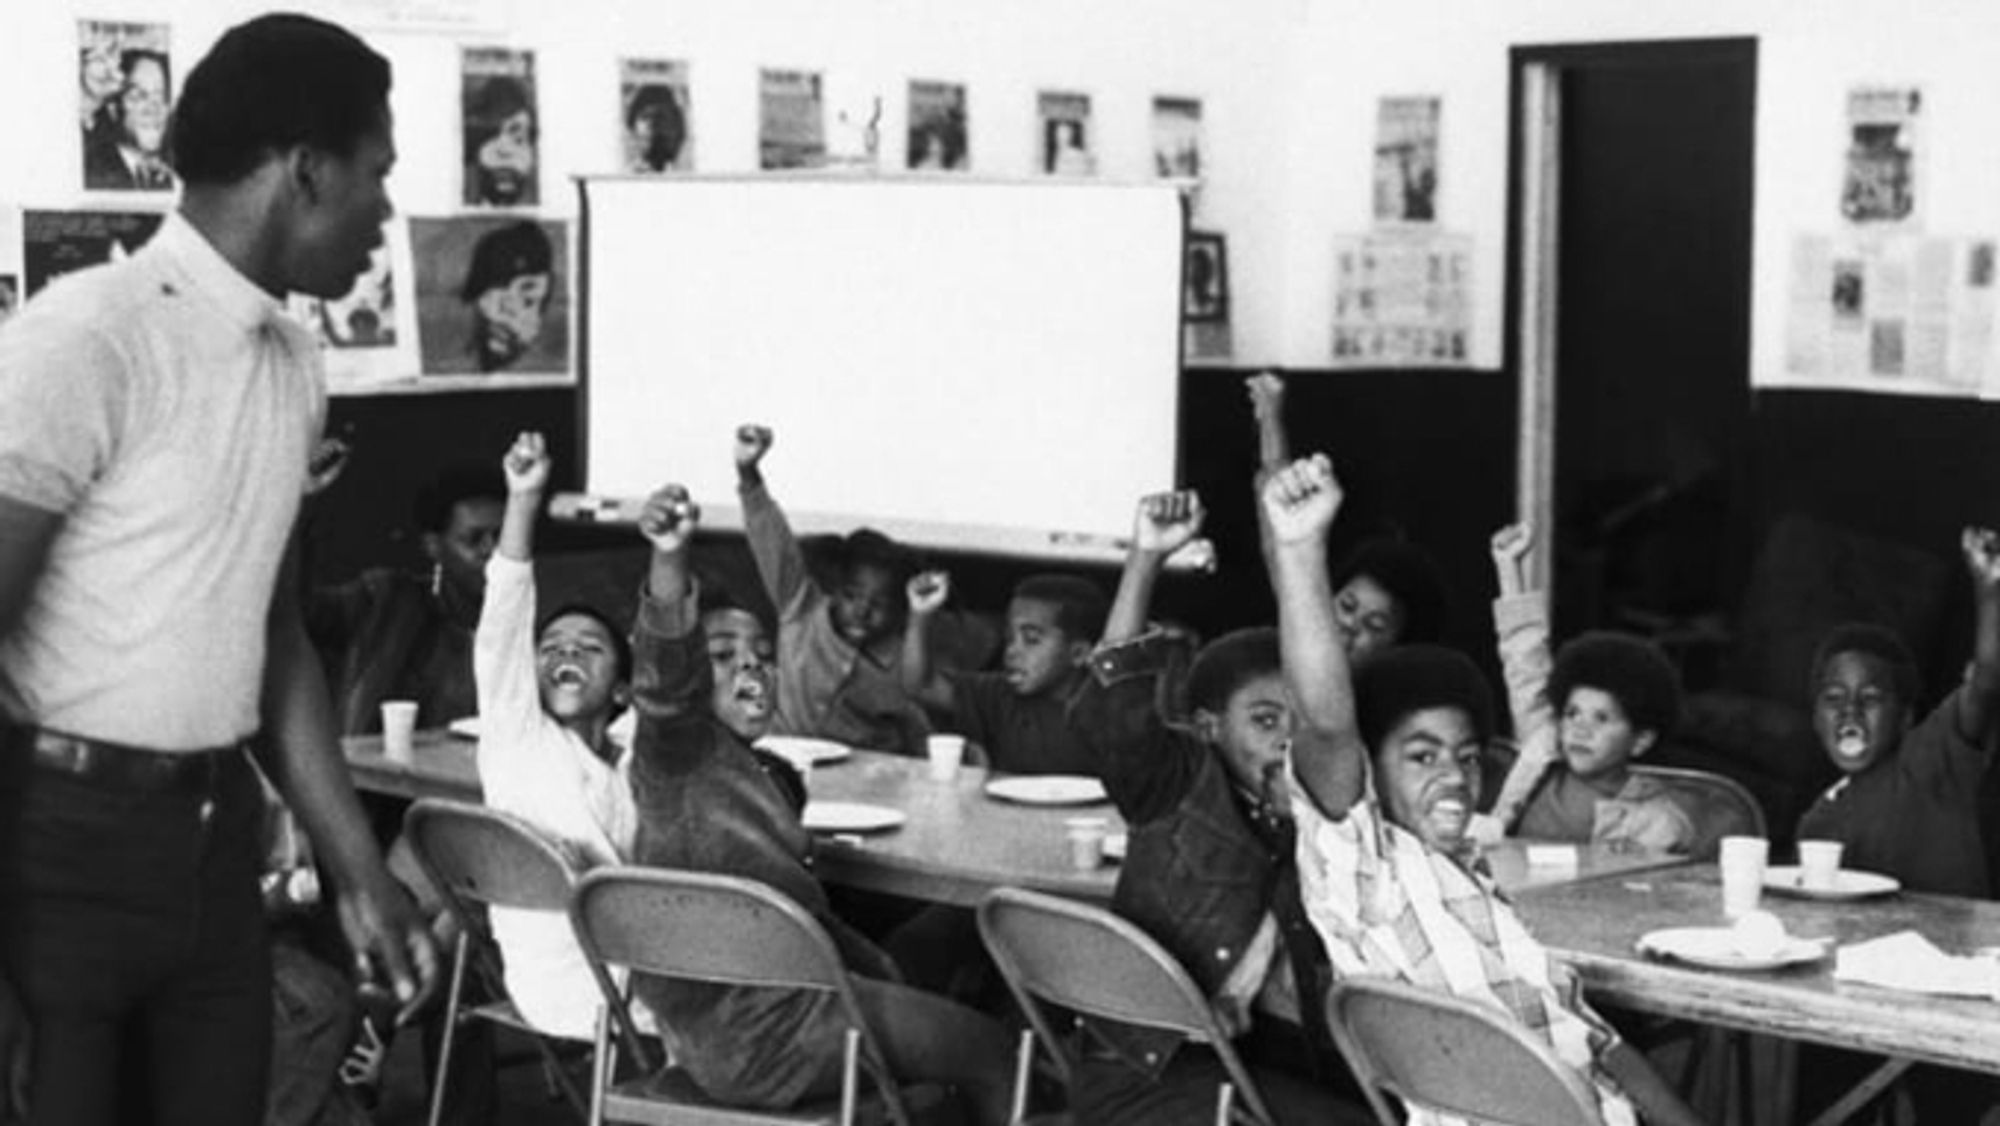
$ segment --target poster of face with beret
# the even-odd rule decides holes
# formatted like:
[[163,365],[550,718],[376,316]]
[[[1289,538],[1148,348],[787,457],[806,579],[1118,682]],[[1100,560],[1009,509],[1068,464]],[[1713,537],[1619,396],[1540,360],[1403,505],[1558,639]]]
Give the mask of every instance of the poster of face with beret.
[[570,354],[568,225],[565,221],[516,216],[464,216],[410,220],[411,251],[416,273],[417,326],[423,383],[509,386],[575,382]]

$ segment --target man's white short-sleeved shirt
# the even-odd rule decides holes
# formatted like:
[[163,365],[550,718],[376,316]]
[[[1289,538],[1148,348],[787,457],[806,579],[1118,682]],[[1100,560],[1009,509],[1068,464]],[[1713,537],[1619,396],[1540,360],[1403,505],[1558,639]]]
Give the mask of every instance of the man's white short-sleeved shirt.
[[128,260],[62,278],[0,329],[0,495],[65,517],[19,626],[0,640],[0,710],[13,720],[94,738],[167,750],[220,746],[256,731],[270,599],[326,407],[323,378],[315,344],[270,296],[233,268],[185,219],[173,214],[148,245]]

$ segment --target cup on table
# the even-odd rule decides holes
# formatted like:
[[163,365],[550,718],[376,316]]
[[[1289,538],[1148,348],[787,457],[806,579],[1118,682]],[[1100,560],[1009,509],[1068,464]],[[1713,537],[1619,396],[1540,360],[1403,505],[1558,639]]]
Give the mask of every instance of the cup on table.
[[409,763],[413,758],[414,750],[413,739],[419,705],[414,701],[402,700],[388,700],[381,704],[382,719],[383,751],[385,758],[398,763]]
[[1105,857],[1104,848],[1109,826],[1107,819],[1100,817],[1073,817],[1066,820],[1066,835],[1069,843],[1072,867],[1082,871],[1091,871],[1102,865]]
[[957,775],[964,757],[966,741],[963,736],[950,734],[933,734],[927,737],[926,748],[929,765],[929,776],[936,781],[950,781]]
[[1801,840],[1798,844],[1802,888],[1813,890],[1830,890],[1837,886],[1844,845],[1838,840]]
[[1724,917],[1732,920],[1758,908],[1769,849],[1768,841],[1764,838],[1744,836],[1724,836],[1720,842],[1719,865],[1721,874]]

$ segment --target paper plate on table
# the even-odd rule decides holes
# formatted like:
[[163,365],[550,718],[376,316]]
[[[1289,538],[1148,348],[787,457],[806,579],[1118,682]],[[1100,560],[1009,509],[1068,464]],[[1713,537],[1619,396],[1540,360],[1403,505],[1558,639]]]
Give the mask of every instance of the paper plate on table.
[[906,823],[907,817],[902,811],[887,807],[851,802],[810,800],[801,814],[801,822],[809,831],[827,833],[861,833],[881,831],[898,827]]
[[1821,960],[1827,956],[1830,940],[1788,937],[1763,949],[1752,950],[1741,948],[1741,934],[1734,927],[1681,927],[1652,931],[1640,937],[1636,945],[1640,952],[1655,957],[1707,968],[1736,971],[1763,971]]
[[768,735],[756,741],[757,746],[785,759],[801,770],[845,760],[853,754],[852,749],[844,744],[824,739],[796,736]]
[[1107,800],[1107,792],[1099,779],[1076,775],[1032,775],[994,779],[985,784],[984,791],[988,796],[1021,804],[1054,806],[1093,804]]
[[1833,886],[1824,888],[1806,887],[1803,881],[1803,869],[1797,866],[1778,866],[1766,868],[1763,886],[1767,889],[1784,895],[1823,900],[1852,900],[1892,894],[1900,890],[1900,883],[1895,878],[1880,874],[1844,869],[1838,871]]
[[1104,838],[1103,847],[1104,856],[1109,860],[1116,862],[1122,862],[1125,858],[1129,841],[1127,833],[1111,833]]
[[463,738],[476,740],[480,738],[480,721],[478,716],[468,716],[450,721],[447,725],[447,730],[450,734]]

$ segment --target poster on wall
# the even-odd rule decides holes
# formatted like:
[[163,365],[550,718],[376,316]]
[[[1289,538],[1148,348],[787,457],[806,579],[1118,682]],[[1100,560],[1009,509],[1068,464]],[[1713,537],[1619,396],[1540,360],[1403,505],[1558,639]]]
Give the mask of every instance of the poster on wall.
[[1088,94],[1044,91],[1037,94],[1037,116],[1042,173],[1056,176],[1088,176],[1094,174],[1096,166],[1091,119],[1091,100]]
[[1470,236],[1425,230],[1401,230],[1342,237],[1336,241],[1332,360],[1335,367],[1453,367],[1469,365],[1471,340],[1471,276],[1472,241]]
[[161,225],[165,215],[159,211],[131,212],[77,210],[27,210],[22,219],[22,266],[26,296],[32,296],[57,277],[83,268],[125,258],[145,244]]
[[1185,243],[1183,320],[1189,323],[1227,322],[1229,313],[1229,292],[1225,236],[1219,233],[1188,231]]
[[297,7],[357,32],[380,31],[395,33],[469,34],[500,35],[513,26],[515,0],[301,0]]
[[1438,185],[1438,142],[1441,99],[1434,96],[1382,97],[1379,102],[1374,161],[1373,217],[1377,223],[1425,223],[1435,221]]
[[468,205],[508,207],[539,204],[538,120],[534,58],[531,51],[482,47],[463,48],[461,74],[461,115],[463,146],[461,201]]
[[171,192],[175,180],[163,155],[163,143],[171,102],[171,78],[168,24],[128,23],[81,20],[78,25],[82,186],[88,191]]
[[1856,237],[1851,235],[1801,234],[1793,242],[1787,305],[1785,384],[1910,394],[1965,395],[1996,392],[1992,352],[1996,291],[1996,240],[1913,235]]
[[694,167],[689,74],[689,63],[680,60],[628,59],[620,60],[622,166],[626,172],[645,174],[691,171]]
[[910,80],[908,96],[906,167],[912,170],[931,171],[967,171],[970,167],[966,86],[962,84],[927,80]]
[[569,341],[568,242],[565,222],[517,217],[463,216],[410,219],[409,243],[415,268],[416,318],[423,383],[434,386],[514,387],[533,383],[572,383]]
[[321,299],[293,293],[288,300],[289,311],[312,333],[321,350],[329,393],[336,394],[365,393],[412,380],[419,368],[407,315],[410,303],[406,292],[399,292],[410,276],[407,229],[404,222],[393,220],[384,227],[385,242],[372,253],[369,268],[357,277],[348,293],[337,299]]
[[1871,226],[1914,224],[1920,220],[1918,120],[1922,93],[1915,87],[1858,87],[1848,92],[1848,137],[1841,200],[1841,213],[1851,224]]
[[1202,103],[1198,99],[1162,96],[1154,98],[1152,106],[1151,133],[1154,169],[1157,177],[1199,181],[1203,173]]
[[765,69],[760,72],[759,130],[759,167],[766,170],[812,168],[825,165],[826,143],[823,81],[819,72],[795,70]]

